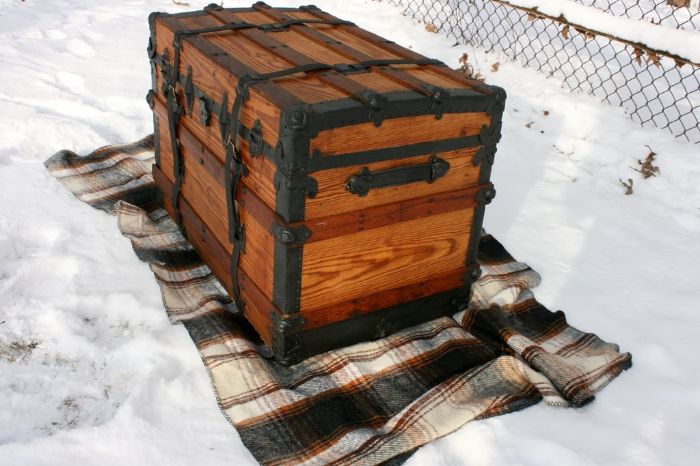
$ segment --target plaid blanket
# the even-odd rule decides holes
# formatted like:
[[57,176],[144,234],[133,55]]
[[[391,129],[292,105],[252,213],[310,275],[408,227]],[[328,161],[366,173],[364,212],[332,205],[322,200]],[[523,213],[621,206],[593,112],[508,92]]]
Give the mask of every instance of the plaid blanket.
[[485,233],[481,240],[479,258],[484,274],[474,286],[473,297],[464,310],[449,318],[441,318],[381,339],[321,354],[289,368],[279,366],[249,326],[231,316],[232,301],[160,205],[150,172],[153,161],[153,140],[151,135],[133,144],[104,147],[82,158],[69,151],[60,151],[45,162],[50,174],[88,204],[116,215],[119,230],[130,239],[137,255],[149,265],[160,287],[165,308],[172,322],[185,325],[207,369],[221,409],[253,456],[262,464],[401,464],[421,445],[452,432],[469,421],[516,411],[544,400],[549,405],[579,407],[593,400],[594,394],[631,365],[630,353],[620,353],[618,347],[568,325],[562,311],[551,312],[536,301],[530,289],[539,283],[539,275],[525,264],[514,260],[496,239]]

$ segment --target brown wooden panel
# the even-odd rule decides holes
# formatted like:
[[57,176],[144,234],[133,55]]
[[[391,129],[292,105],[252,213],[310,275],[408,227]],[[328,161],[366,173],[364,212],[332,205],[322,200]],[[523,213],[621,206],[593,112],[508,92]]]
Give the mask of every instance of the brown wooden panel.
[[[195,207],[197,213],[210,230],[214,238],[221,244],[228,254],[231,254],[233,247],[228,240],[228,220],[224,190],[207,175],[203,171],[185,146],[182,150],[185,172],[181,189],[181,196]],[[272,290],[272,280],[274,241],[270,232],[253,217],[248,209],[243,206],[240,210],[240,218],[245,227],[247,241],[245,250],[240,259],[240,266],[262,290],[271,296]],[[162,150],[162,158],[171,158],[170,150]],[[164,173],[171,183],[173,182],[172,173]]]
[[314,328],[366,314],[374,311],[383,309],[463,286],[463,282],[465,267],[430,279],[420,283],[412,284],[379,293],[371,294],[348,301],[317,309],[309,310],[302,310],[300,314],[305,320],[304,331]]
[[461,88],[467,87],[464,83],[445,75],[439,74],[434,71],[436,67],[434,66],[410,66],[398,65],[395,67],[410,74],[419,80],[423,81],[432,85],[448,89]]
[[[352,43],[354,48],[361,51],[360,44],[368,44],[375,49],[368,49],[364,50],[368,55],[377,56],[384,56],[387,54],[397,58],[420,59],[425,57],[412,50],[406,48],[385,39],[371,32],[358,27],[344,27],[333,30],[333,34],[342,31],[340,34],[347,34],[352,37],[343,37],[340,41],[346,43]],[[445,66],[429,66],[423,67],[432,73],[446,78],[451,81],[455,82],[459,88],[471,88],[481,93],[490,94],[491,90],[487,87],[482,82],[466,78],[463,73]],[[327,19],[337,19],[334,16],[322,11],[316,11],[312,14],[306,13],[287,13],[293,17],[307,18],[315,17]],[[313,26],[325,31],[332,29],[328,26],[317,25]]]
[[469,207],[476,207],[476,195],[482,186],[475,186],[467,189],[432,194],[427,196],[395,202],[314,219],[310,219],[303,222],[312,233],[307,242],[321,241],[331,238],[402,222],[422,217],[444,213]]
[[[285,60],[292,66],[298,66],[322,63],[340,63],[344,62],[344,57],[330,50],[326,45],[310,41],[304,36],[292,30],[277,31],[273,33],[251,28],[238,32],[258,45]],[[342,74],[329,71],[313,74],[319,81],[336,89],[346,96],[351,96],[363,101],[363,95],[373,89],[361,85]],[[243,14],[238,14],[223,10],[225,11],[211,11],[210,14],[216,17],[223,24],[229,23],[243,22],[249,19]],[[274,15],[275,20],[282,20],[285,16]],[[266,12],[274,11],[268,8]],[[263,15],[263,21],[267,20]]]
[[[200,157],[192,148],[181,141],[180,148],[184,165],[184,173],[181,194],[195,209],[197,214],[208,227],[213,235],[230,255],[233,247],[228,240],[228,218],[225,191],[223,187],[204,167],[200,162]],[[271,297],[273,282],[273,262],[274,240],[270,232],[270,225],[262,225],[246,206],[239,207],[241,221],[245,227],[247,241],[245,250],[240,259],[240,266],[263,291]],[[169,134],[161,124],[160,155],[161,167],[169,182],[174,183],[172,155]]]
[[[364,34],[359,28],[345,26],[335,27],[320,25],[308,25],[319,30],[324,34],[337,40],[344,45],[353,49],[358,53],[373,58],[418,58],[419,55],[394,44],[388,44],[378,36]],[[412,76],[426,83],[447,88],[456,88],[473,87],[473,82],[469,81],[458,72],[445,67],[431,66],[406,67],[403,71]],[[307,19],[315,16],[305,13],[290,13],[289,16]],[[325,13],[319,13],[318,18],[332,18],[332,16]],[[356,57],[362,60],[370,59]]]
[[[248,169],[248,176],[242,178],[242,182],[262,200],[271,210],[275,211],[276,193],[273,182],[276,169],[276,165],[264,156],[252,158],[249,153],[247,141],[239,137],[243,161]],[[214,176],[223,183],[223,165],[225,158],[225,154],[218,127],[218,118],[212,114],[210,125],[206,127],[200,124],[196,119],[186,115],[180,119],[180,131],[182,131],[182,138],[186,138],[186,131],[190,132],[200,143],[200,152],[206,149],[208,153],[212,154],[220,164],[220,174]],[[169,141],[166,104],[158,96],[155,100],[154,111],[163,123],[159,125],[165,141]],[[199,103],[195,102],[193,109],[194,115],[198,115],[199,109]],[[164,167],[166,173],[172,173],[172,166]]]
[[[185,39],[181,51],[181,63],[180,72],[186,74],[187,67],[191,66],[193,70],[193,83],[209,97],[221,104],[224,92],[228,93],[229,111],[231,110],[236,93],[237,77],[214,63],[210,57],[193,45],[192,39]],[[280,108],[260,91],[260,86],[253,86],[250,90],[250,96],[243,107],[241,114],[241,121],[249,129],[257,118],[261,120],[263,131],[263,139],[270,145],[274,147],[279,138],[278,134],[280,115]],[[157,52],[162,53],[166,48],[170,50],[171,61],[173,56],[172,48],[173,36],[173,31],[166,26],[171,24],[160,21],[156,22]],[[210,124],[206,131],[213,139],[220,140],[218,126]],[[162,75],[158,68],[157,77],[159,96],[162,83]]]
[[[307,26],[321,30],[325,34],[330,36],[342,43],[347,45],[360,52],[378,59],[396,59],[400,57],[370,42],[356,36],[347,31],[346,27],[336,27],[328,25],[315,24],[311,24]],[[316,17],[311,14],[306,12],[285,12],[288,17],[299,19],[313,19]]]
[[[264,73],[286,69],[295,65],[246,38],[242,31],[227,32],[207,34],[202,37],[253,69],[258,73]],[[302,101],[311,103],[321,101],[339,99],[346,97],[346,95],[321,83],[316,76],[307,74],[303,81],[297,78],[305,75],[299,74],[296,79],[288,78],[282,78],[276,81],[279,86],[298,97]],[[201,27],[221,24],[212,16],[189,19],[191,25]],[[315,91],[307,96],[309,86]],[[252,85],[251,89],[257,87]]]
[[[377,92],[385,93],[389,92],[406,91],[411,89],[387,78],[376,79],[381,76],[374,72],[365,73],[350,74],[346,76],[352,80]],[[349,61],[353,63],[353,60]]]
[[[216,45],[258,73],[267,73],[287,68],[290,64],[262,47],[247,39],[241,31],[220,31],[201,35],[202,38]],[[214,15],[208,15],[180,19],[185,29],[191,29],[215,26],[221,25],[221,23]]]
[[[181,211],[184,228],[187,234],[187,239],[230,295],[232,283],[229,269],[230,255],[212,235],[208,228],[200,218],[196,215],[187,201],[181,201]],[[245,305],[244,315],[253,326],[266,344],[270,345],[271,341],[269,314],[270,310],[274,307],[243,271],[239,271],[239,283],[241,287],[241,296]],[[153,175],[157,185],[165,192],[171,191],[172,185],[163,172],[154,166]],[[172,217],[174,213],[170,200],[165,195],[163,205]]]
[[389,203],[467,188],[478,185],[479,167],[474,167],[472,161],[477,148],[469,148],[436,154],[450,164],[447,174],[433,183],[419,182],[404,185],[372,189],[364,198],[345,190],[345,184],[351,176],[356,174],[365,166],[374,171],[411,165],[427,163],[432,154],[403,159],[385,161],[321,171],[312,175],[318,182],[318,194],[314,197],[306,200],[305,214],[307,219],[314,219],[367,208]]
[[[339,40],[326,32],[340,31],[349,26],[341,25],[328,25],[326,30],[313,27],[318,25],[311,23],[307,25],[297,25],[290,27],[297,35],[300,46],[332,51],[335,63],[345,62],[352,63],[382,58],[387,59],[395,58],[393,54],[384,52],[379,48],[351,34],[349,35],[351,43],[361,42],[373,47],[374,53],[366,53],[361,45],[360,50],[352,45]],[[369,89],[379,92],[386,92],[412,90],[425,93],[424,86],[428,83],[417,79],[408,74],[389,67],[372,67],[365,73],[361,73],[355,81]],[[261,9],[260,11],[274,21],[284,21],[293,17],[274,9]],[[305,19],[319,19],[313,16]],[[355,78],[354,74],[347,78]],[[329,57],[323,57],[325,61]]]
[[[270,37],[290,48],[318,62],[331,64],[338,63],[343,63],[346,61],[345,57],[336,53],[329,49],[309,40],[291,28],[287,30],[270,33],[263,32],[263,34],[269,34]],[[269,23],[274,21],[259,13],[241,13],[221,12],[220,17],[227,19],[229,21],[245,21],[254,22],[257,24]],[[262,16],[256,22],[250,19],[252,15]]]
[[[310,27],[304,26],[294,26],[287,30],[270,33],[262,33],[285,45],[283,50],[278,49],[274,52],[285,52],[287,48],[301,54],[306,57],[307,61],[331,64],[344,63],[353,63],[363,59],[376,59],[376,56],[359,57],[355,56],[350,57],[346,54],[337,53],[330,45],[312,40],[303,32]],[[271,8],[260,12],[248,13],[238,13],[222,12],[216,15],[229,21],[247,21],[259,24],[273,22],[289,18]],[[377,73],[369,72],[370,77],[362,81],[356,81],[369,89],[380,92],[408,90],[408,88],[394,82]],[[339,29],[345,26],[332,26],[332,29]],[[252,35],[253,31],[242,33]]]
[[324,307],[365,296],[368,290],[376,293],[427,280],[432,277],[460,269],[465,263],[473,209],[468,208],[347,235],[323,241],[308,243],[303,247],[301,309],[308,310]]
[[490,119],[486,113],[448,113],[438,120],[432,115],[426,115],[398,118],[385,120],[379,128],[370,122],[321,131],[318,136],[311,141],[311,151],[318,150],[325,156],[329,156],[346,153],[407,145],[422,142],[460,137],[478,134],[482,126],[489,125]]
[[346,94],[326,84],[321,82],[316,78],[309,74],[304,75],[300,74],[292,77],[278,79],[275,81],[282,89],[293,93],[306,103],[316,103],[347,98]]

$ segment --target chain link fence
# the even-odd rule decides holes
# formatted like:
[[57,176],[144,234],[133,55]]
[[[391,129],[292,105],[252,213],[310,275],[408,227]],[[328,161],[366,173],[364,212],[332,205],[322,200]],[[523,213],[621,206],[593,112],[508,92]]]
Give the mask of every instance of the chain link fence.
[[[404,13],[431,26],[431,30],[440,31],[462,43],[505,54],[511,59],[538,70],[561,81],[571,90],[599,96],[605,102],[622,106],[633,119],[643,125],[653,125],[667,130],[676,136],[700,144],[700,65],[671,56],[661,51],[650,50],[639,44],[633,45],[612,36],[596,34],[560,18],[554,18],[494,0],[389,0],[404,9]],[[613,15],[650,22],[656,27],[700,31],[700,12],[667,4],[667,0],[572,0],[577,3],[596,8]],[[688,5],[688,0],[670,0],[677,3]]]

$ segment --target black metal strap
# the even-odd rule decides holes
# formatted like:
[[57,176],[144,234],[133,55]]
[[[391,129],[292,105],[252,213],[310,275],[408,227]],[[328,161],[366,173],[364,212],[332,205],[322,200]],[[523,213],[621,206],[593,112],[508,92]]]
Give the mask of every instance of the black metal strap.
[[230,266],[230,272],[232,283],[232,297],[239,311],[243,310],[244,304],[241,298],[238,280],[238,264],[240,259],[240,255],[245,245],[245,231],[243,226],[240,221],[239,213],[235,201],[236,194],[241,176],[247,175],[247,170],[241,159],[239,150],[234,146],[233,137],[229,137],[226,146],[226,156],[225,185],[226,193],[229,229],[229,240],[232,244],[233,248]]
[[401,59],[369,60],[356,63],[345,64],[310,63],[280,70],[263,74],[253,74],[245,75],[240,78],[252,82],[260,82],[303,72],[320,71],[335,71],[339,73],[350,73],[363,71],[370,67],[377,66],[402,65],[445,65],[440,60],[426,58],[424,59]]
[[171,149],[173,157],[173,167],[174,183],[171,195],[171,201],[175,215],[175,220],[178,225],[182,225],[181,217],[178,205],[180,192],[184,171],[184,167],[178,141],[177,128],[181,114],[181,107],[179,104],[177,94],[173,87],[169,87],[167,94],[167,105],[169,132],[171,143]]

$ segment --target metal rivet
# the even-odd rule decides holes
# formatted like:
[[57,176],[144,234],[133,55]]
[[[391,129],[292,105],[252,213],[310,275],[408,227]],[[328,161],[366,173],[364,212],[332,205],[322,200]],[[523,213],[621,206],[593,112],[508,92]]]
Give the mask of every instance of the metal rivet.
[[295,238],[294,239],[294,234],[289,230],[281,230],[279,234],[279,238],[282,243],[287,244],[293,243]]

